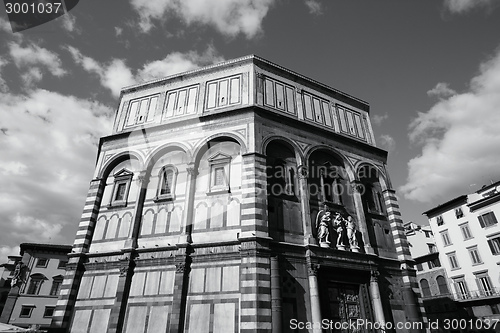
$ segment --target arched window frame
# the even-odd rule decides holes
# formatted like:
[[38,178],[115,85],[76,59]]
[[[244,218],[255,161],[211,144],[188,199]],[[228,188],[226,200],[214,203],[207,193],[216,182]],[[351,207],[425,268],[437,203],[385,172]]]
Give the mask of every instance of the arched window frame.
[[436,277],[436,282],[438,286],[439,291],[441,295],[445,295],[450,293],[448,286],[448,284],[445,277],[441,275],[440,275]]
[[30,276],[30,281],[28,287],[26,291],[26,294],[31,295],[37,295],[39,294],[44,281],[48,279],[44,276],[45,275],[38,273],[34,274]]
[[52,278],[52,284],[51,289],[49,295],[54,296],[58,296],[61,288],[64,277],[61,275],[57,275]]
[[427,297],[431,296],[431,292],[429,283],[427,279],[421,279],[420,282],[419,282],[423,297]]
[[[175,191],[177,180],[178,171],[176,167],[172,165],[164,165],[160,170],[158,176],[158,182],[157,193],[154,201],[170,201],[175,200]],[[169,189],[169,192],[162,193],[166,179],[168,180],[167,174],[172,174],[172,178],[170,184],[166,184]]]

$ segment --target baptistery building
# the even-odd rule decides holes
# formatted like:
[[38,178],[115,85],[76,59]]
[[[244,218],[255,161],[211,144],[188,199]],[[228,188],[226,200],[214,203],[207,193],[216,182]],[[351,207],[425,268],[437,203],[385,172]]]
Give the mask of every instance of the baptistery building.
[[[419,301],[419,291],[395,193],[386,170],[387,152],[377,147],[370,121],[370,110],[367,102],[253,55],[122,89],[111,134],[100,139],[95,170],[52,320],[53,332],[116,332],[131,333],[162,332],[378,332],[425,332],[425,315]],[[409,329],[406,323],[421,323]]]

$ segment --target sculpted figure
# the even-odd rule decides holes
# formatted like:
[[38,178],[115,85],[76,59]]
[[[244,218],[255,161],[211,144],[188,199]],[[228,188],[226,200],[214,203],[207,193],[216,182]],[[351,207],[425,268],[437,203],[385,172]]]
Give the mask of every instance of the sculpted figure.
[[331,222],[331,213],[327,211],[322,214],[322,210],[318,214],[316,221],[317,234],[317,238],[320,245],[320,246],[325,247],[329,247],[330,242],[329,239],[329,225]]
[[348,238],[351,249],[355,248],[359,248],[356,236],[356,226],[354,220],[352,216],[348,216],[346,225]]
[[11,282],[11,287],[15,286],[20,281],[22,281],[22,271],[24,267],[25,266],[23,262],[19,261],[16,265],[14,270],[13,275]]
[[334,224],[335,228],[336,226],[337,236],[337,248],[344,248],[345,246],[343,237],[344,231],[346,227],[346,220],[342,217],[340,213],[337,212],[335,217]]

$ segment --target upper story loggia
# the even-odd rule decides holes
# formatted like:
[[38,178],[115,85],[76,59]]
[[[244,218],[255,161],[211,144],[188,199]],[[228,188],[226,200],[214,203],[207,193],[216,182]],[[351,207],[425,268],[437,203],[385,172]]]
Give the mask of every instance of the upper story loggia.
[[255,55],[250,55],[199,69],[124,88],[121,92],[119,104],[113,127],[113,134],[128,132],[143,128],[176,123],[192,119],[201,119],[206,116],[250,107],[254,107],[318,127],[336,134],[375,146],[374,136],[369,116],[369,106],[366,102],[268,61]]

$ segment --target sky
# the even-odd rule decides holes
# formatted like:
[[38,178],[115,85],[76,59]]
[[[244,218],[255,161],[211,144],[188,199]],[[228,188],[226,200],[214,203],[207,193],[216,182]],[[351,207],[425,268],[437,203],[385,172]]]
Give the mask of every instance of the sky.
[[19,244],[25,242],[72,244],[74,239],[95,165],[99,137],[110,134],[120,91],[123,87],[250,54],[254,54],[368,102],[377,145],[389,152],[388,170],[399,199],[403,219],[421,224],[428,223],[422,212],[457,196],[478,190],[481,186],[500,179],[500,13],[499,0],[324,0],[86,0],[80,2],[67,14],[45,24],[13,34],[4,9],[0,9],[0,261],[5,262],[6,256],[19,253]]

